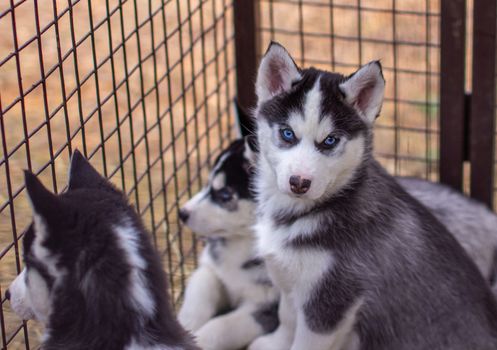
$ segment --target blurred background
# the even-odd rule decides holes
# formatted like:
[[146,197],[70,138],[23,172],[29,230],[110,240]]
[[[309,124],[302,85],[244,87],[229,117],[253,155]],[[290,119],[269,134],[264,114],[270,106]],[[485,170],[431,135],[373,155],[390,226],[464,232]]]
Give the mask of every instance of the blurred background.
[[[441,0],[266,0],[254,1],[199,0],[4,0],[0,2],[0,297],[0,344],[3,349],[37,348],[41,331],[35,322],[24,323],[13,314],[3,293],[22,268],[22,235],[32,218],[23,186],[23,168],[36,173],[47,187],[59,192],[65,189],[70,154],[77,148],[90,158],[92,164],[127,194],[143,218],[163,259],[170,281],[170,292],[176,307],[180,302],[186,279],[195,267],[200,242],[178,224],[177,210],[206,180],[209,167],[219,152],[237,137],[233,100],[239,89],[252,90],[255,77],[253,73],[236,71],[245,56],[259,58],[271,40],[280,41],[300,64],[349,74],[370,60],[381,59],[387,84],[384,106],[376,125],[375,151],[379,160],[392,174],[411,175],[437,181],[439,177],[440,138]],[[473,1],[463,2],[466,13],[460,26],[466,27],[464,71],[466,78],[463,89],[471,89]],[[247,8],[255,9],[255,28],[246,27]],[[469,168],[459,160],[466,173],[462,184],[469,191]],[[255,50],[244,40],[247,36],[257,44]]]

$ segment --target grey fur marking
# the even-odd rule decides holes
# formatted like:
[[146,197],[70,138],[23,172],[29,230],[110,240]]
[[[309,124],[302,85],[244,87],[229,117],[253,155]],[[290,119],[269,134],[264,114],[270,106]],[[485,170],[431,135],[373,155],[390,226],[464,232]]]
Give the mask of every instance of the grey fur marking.
[[262,328],[265,333],[269,333],[273,332],[277,328],[279,324],[278,315],[278,303],[272,303],[270,304],[262,305],[259,309],[252,314],[255,320]]
[[210,237],[206,239],[207,243],[207,248],[210,255],[215,262],[218,262],[221,258],[222,252],[226,245],[226,239],[222,237]]

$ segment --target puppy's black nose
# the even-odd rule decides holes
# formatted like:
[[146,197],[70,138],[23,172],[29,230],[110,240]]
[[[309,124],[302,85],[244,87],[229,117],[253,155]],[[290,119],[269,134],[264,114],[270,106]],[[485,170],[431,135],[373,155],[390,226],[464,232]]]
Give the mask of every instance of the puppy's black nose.
[[10,291],[7,289],[5,293],[5,296],[7,300],[10,300],[11,296]]
[[291,191],[296,194],[302,194],[306,193],[309,189],[311,185],[311,181],[312,180],[303,178],[300,176],[292,175],[289,180]]
[[179,213],[179,217],[182,222],[186,223],[188,219],[190,214],[189,213],[188,211],[184,209],[180,209]]

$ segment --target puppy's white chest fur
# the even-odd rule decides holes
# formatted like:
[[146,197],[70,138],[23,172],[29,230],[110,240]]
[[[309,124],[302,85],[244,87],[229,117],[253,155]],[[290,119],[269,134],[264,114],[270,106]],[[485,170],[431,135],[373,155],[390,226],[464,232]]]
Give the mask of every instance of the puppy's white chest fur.
[[258,239],[258,251],[264,257],[271,279],[284,294],[291,295],[293,300],[298,304],[302,305],[308,299],[309,295],[313,288],[321,279],[325,273],[333,269],[334,265],[334,257],[332,252],[320,248],[298,247],[292,246],[288,244],[289,238],[297,235],[296,231],[303,227],[300,220],[289,226],[276,226],[271,218],[263,215],[255,227],[255,229]]
[[216,258],[206,249],[202,255],[201,263],[208,266],[214,271],[218,278],[222,281],[231,305],[237,306],[247,301],[258,303],[276,300],[278,293],[270,283],[266,271],[262,266],[258,267],[244,269],[242,265],[254,259],[253,243],[253,238],[249,237],[241,237],[236,239],[228,239],[221,248]]

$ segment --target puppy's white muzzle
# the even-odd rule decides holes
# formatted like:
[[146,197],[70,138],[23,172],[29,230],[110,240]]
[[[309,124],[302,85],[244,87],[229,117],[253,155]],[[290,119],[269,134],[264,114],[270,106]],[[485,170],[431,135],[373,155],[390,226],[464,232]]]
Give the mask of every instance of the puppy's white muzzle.
[[10,304],[12,309],[18,316],[24,320],[34,319],[35,315],[29,301],[29,297],[27,292],[26,277],[26,268],[22,271],[11,284],[8,289],[10,296]]

